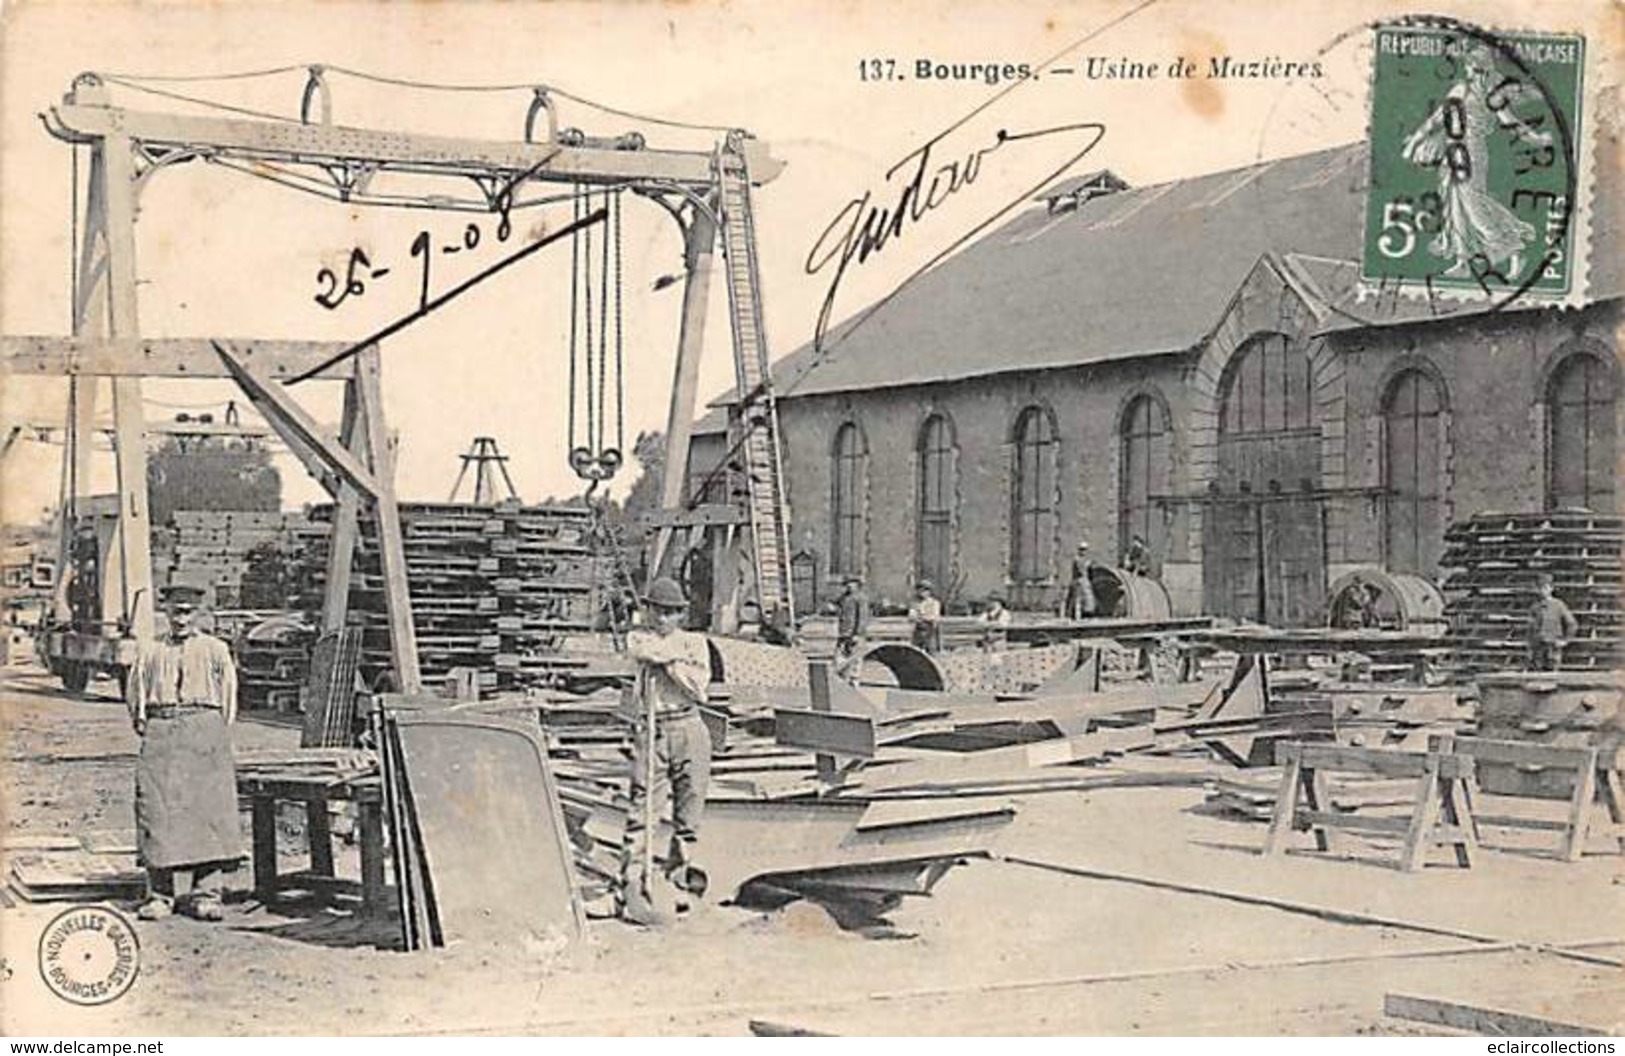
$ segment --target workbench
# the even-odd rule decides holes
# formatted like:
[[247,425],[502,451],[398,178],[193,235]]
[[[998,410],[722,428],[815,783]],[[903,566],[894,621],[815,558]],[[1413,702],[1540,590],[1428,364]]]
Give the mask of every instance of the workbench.
[[[370,917],[388,914],[385,868],[382,783],[377,774],[346,780],[335,780],[330,776],[284,776],[272,777],[238,775],[238,800],[250,811],[252,822],[252,864],[255,896],[268,905],[284,890],[307,890],[325,897],[360,893],[363,914]],[[279,874],[276,838],[277,807],[284,802],[304,804],[310,861],[308,869],[286,874]],[[356,805],[361,864],[360,883],[336,876],[328,804],[347,801]]]

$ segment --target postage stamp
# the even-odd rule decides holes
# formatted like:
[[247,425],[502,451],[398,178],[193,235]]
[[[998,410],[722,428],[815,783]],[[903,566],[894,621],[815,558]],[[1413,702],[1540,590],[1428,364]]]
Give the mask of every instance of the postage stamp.
[[1430,294],[1454,290],[1506,300],[1518,297],[1560,301],[1575,289],[1584,243],[1577,226],[1582,152],[1580,138],[1585,42],[1581,36],[1556,33],[1493,33],[1443,19],[1417,19],[1376,26],[1370,101],[1370,178],[1363,237],[1362,280],[1388,288],[1423,288]]

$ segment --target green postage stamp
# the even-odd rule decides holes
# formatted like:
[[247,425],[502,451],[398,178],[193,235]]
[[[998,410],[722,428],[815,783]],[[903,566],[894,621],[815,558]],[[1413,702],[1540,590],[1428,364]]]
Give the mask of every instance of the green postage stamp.
[[1563,300],[1576,288],[1584,245],[1581,112],[1585,41],[1580,36],[1545,33],[1494,33],[1444,19],[1426,18],[1376,26],[1371,87],[1370,178],[1363,238],[1362,279],[1377,288],[1510,299]]

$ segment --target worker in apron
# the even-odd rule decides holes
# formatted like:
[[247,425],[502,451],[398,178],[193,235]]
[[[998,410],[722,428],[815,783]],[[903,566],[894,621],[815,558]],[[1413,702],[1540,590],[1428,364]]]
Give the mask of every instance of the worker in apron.
[[138,913],[143,920],[160,919],[176,909],[203,921],[223,919],[222,892],[226,875],[238,868],[242,855],[234,766],[229,729],[236,716],[237,673],[227,644],[194,627],[201,590],[175,586],[165,598],[168,627],[163,637],[143,646],[128,682],[127,700],[134,729],[141,742],[137,759],[135,808],[139,856],[149,875],[149,897]]

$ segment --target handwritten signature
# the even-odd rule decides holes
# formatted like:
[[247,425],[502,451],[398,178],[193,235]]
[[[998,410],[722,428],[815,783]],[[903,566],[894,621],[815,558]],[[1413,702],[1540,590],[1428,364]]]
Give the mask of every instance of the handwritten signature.
[[932,152],[949,132],[941,133],[901,159],[884,173],[886,184],[901,176],[896,199],[886,204],[875,204],[875,191],[868,191],[844,205],[812,245],[803,268],[811,276],[834,267],[815,327],[814,348],[821,351],[842,282],[853,263],[861,266],[950,199],[975,183],[981,171],[983,160],[1010,144],[1031,142],[1068,133],[1087,135],[1085,143],[1061,165],[1030,189],[1009,202],[926,263],[881,301],[882,305],[917,276],[1008,212],[1014,205],[1060,175],[1095,148],[1105,135],[1105,126],[1094,122],[1062,125],[1024,132],[997,131],[993,143],[970,152],[963,157],[939,164]]

